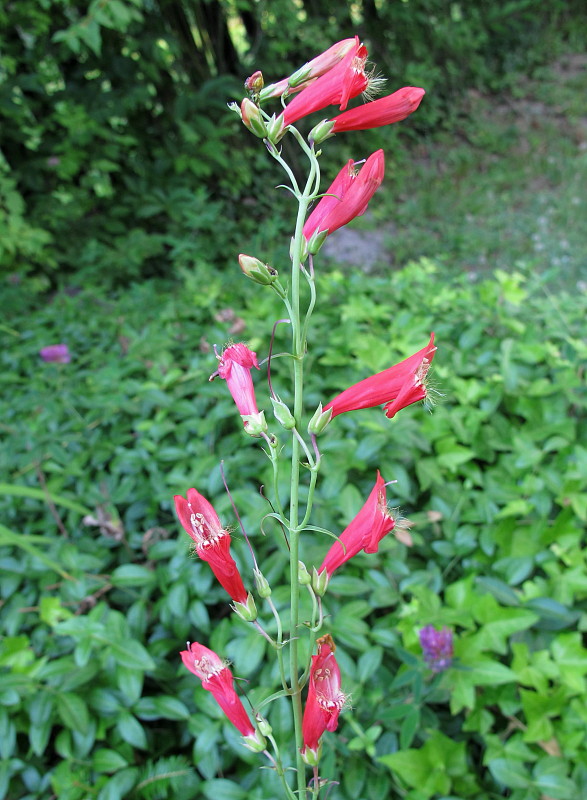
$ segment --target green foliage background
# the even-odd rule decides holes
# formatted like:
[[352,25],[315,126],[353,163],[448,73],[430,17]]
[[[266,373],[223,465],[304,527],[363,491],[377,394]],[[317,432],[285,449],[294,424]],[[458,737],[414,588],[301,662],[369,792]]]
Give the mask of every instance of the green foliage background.
[[[339,417],[321,439],[325,462],[314,523],[341,530],[360,508],[379,468],[392,485],[390,501],[413,521],[411,549],[388,537],[375,556],[358,556],[334,577],[325,607],[352,706],[326,741],[323,773],[340,778],[334,800],[576,799],[587,795],[585,618],[587,587],[584,540],[587,506],[585,290],[581,282],[587,249],[581,230],[585,159],[580,147],[581,85],[570,81],[562,93],[538,66],[552,51],[577,42],[584,13],[581,3],[474,3],[417,2],[341,4],[327,14],[322,3],[181,3],[114,0],[89,3],[18,0],[1,8],[0,258],[5,312],[0,326],[2,463],[0,705],[0,797],[42,799],[192,798],[268,800],[276,795],[274,776],[246,751],[212,699],[178,663],[185,639],[199,639],[232,661],[242,691],[257,706],[279,683],[261,638],[232,616],[206,565],[192,557],[172,512],[171,496],[194,485],[213,501],[224,523],[235,522],[220,476],[220,460],[268,580],[278,587],[287,559],[282,534],[259,520],[269,511],[258,487],[269,482],[268,461],[243,432],[224,387],[207,383],[216,363],[210,346],[235,337],[266,356],[270,325],[280,310],[271,296],[234,277],[240,248],[282,264],[289,239],[288,203],[267,190],[265,156],[224,107],[255,66],[274,78],[356,29],[393,83],[426,85],[426,103],[400,131],[379,131],[361,138],[361,148],[386,147],[390,192],[372,204],[375,223],[394,220],[387,247],[396,254],[393,272],[386,254],[367,275],[361,263],[319,262],[319,298],[309,361],[308,408],[421,347],[434,329],[439,347],[432,376],[437,408],[410,407],[390,423],[377,409]],[[456,665],[435,679],[423,665],[416,632],[427,623],[455,630]],[[500,119],[470,91],[500,90],[515,101],[516,120]],[[57,340],[68,342],[73,360],[69,365],[40,364],[38,349]],[[324,172],[354,154],[357,140],[328,141]],[[286,706],[274,703],[269,714],[278,740],[289,741],[291,725]],[[543,102],[540,130],[518,120],[521,99]],[[307,533],[302,546],[307,566],[319,563],[329,542]],[[236,532],[234,550],[250,586],[250,557]],[[273,376],[287,402],[290,376],[277,359]],[[521,83],[517,65],[536,66],[534,84]],[[542,176],[538,191],[529,194],[524,168]],[[427,161],[442,165],[430,186]],[[277,588],[275,602],[284,610],[288,598]]]

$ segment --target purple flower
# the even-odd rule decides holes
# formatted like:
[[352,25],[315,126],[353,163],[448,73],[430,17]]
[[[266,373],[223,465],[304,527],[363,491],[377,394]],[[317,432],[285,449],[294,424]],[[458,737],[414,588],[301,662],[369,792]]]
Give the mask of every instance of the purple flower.
[[71,359],[68,347],[66,344],[61,343],[44,347],[39,352],[41,359],[46,362],[61,363],[69,363]]
[[434,672],[440,672],[450,667],[452,662],[453,652],[453,634],[451,630],[445,626],[439,631],[435,629],[433,625],[428,625],[419,631],[419,637],[425,661],[428,667]]

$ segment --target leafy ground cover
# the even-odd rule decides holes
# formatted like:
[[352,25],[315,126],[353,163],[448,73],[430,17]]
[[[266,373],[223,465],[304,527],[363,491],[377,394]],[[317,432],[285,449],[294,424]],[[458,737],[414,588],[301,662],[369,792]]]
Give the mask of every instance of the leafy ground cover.
[[[329,399],[348,383],[390,364],[424,344],[433,328],[439,347],[432,374],[436,409],[408,408],[397,424],[376,410],[341,416],[321,440],[326,462],[315,523],[342,528],[360,507],[378,466],[393,484],[391,501],[412,521],[410,548],[388,536],[377,556],[357,557],[332,583],[325,606],[352,707],[342,715],[338,733],[326,739],[325,774],[336,759],[341,782],[330,795],[337,800],[543,799],[572,800],[587,795],[587,753],[584,742],[587,653],[581,638],[586,627],[587,573],[583,544],[587,512],[585,288],[580,280],[584,249],[575,197],[584,198],[584,149],[550,119],[537,122],[543,138],[521,158],[519,128],[503,112],[485,134],[495,148],[430,142],[431,174],[421,153],[414,155],[418,192],[401,190],[411,167],[397,162],[394,249],[402,269],[391,275],[380,258],[375,273],[332,267],[320,273],[320,307],[314,325],[308,406]],[[197,635],[230,658],[252,704],[260,704],[277,681],[264,661],[263,641],[227,612],[224,596],[203,564],[192,557],[171,511],[171,496],[193,485],[212,498],[224,521],[235,521],[219,475],[221,459],[240,513],[272,583],[277,584],[285,564],[283,537],[259,519],[269,510],[258,489],[269,480],[269,465],[244,435],[225,391],[206,379],[216,366],[211,344],[242,339],[264,356],[276,304],[227,273],[215,272],[205,262],[172,282],[144,281],[115,296],[95,287],[57,293],[42,306],[36,298],[17,297],[0,330],[3,483],[0,546],[1,589],[0,795],[11,798],[195,798],[268,800],[276,795],[273,775],[241,761],[247,754],[215,705],[179,664],[178,650]],[[456,657],[452,669],[434,677],[424,665],[416,633],[426,624],[454,628]],[[533,180],[544,180],[550,212],[541,250],[532,249],[540,192],[528,193]],[[550,92],[572,117],[578,76],[568,75],[562,95],[544,83],[541,102],[551,109]],[[71,364],[43,364],[37,356],[41,347],[59,340],[70,344]],[[319,561],[328,543],[307,533],[303,544],[308,565]],[[277,737],[288,738],[290,721],[277,702],[270,717]],[[237,534],[234,549],[245,574],[250,574],[249,555]],[[288,371],[276,360],[273,373],[287,401]],[[563,228],[569,240],[569,262],[555,260]],[[436,165],[448,151],[454,154],[443,175]],[[482,98],[474,98],[480,120],[489,118]],[[487,223],[466,225],[466,210],[479,218]],[[468,138],[481,136],[482,125],[467,128]],[[254,675],[259,688],[248,692],[246,680]],[[275,591],[280,608],[288,600]]]

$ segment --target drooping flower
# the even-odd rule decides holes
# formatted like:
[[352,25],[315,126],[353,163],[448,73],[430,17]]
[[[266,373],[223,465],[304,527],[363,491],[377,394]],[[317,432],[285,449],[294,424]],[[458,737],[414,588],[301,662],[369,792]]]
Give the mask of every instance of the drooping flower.
[[378,470],[375,484],[365,504],[356,516],[339,537],[340,541],[336,541],[330,548],[318,570],[318,574],[326,571],[329,577],[342,565],[361,551],[370,554],[377,552],[380,540],[395,527],[395,520],[387,510],[386,488],[384,480]]
[[[279,97],[286,91],[290,94],[297,92],[305,88],[311,83],[329,71],[340,62],[349,51],[358,45],[358,37],[352,37],[339,41],[297,70],[291,75],[276,83],[260,89],[260,98],[262,102],[270,98]],[[245,87],[250,90],[252,82],[258,73],[254,73],[245,83]]]
[[219,376],[227,381],[228,388],[242,417],[245,428],[252,432],[258,432],[266,427],[263,412],[258,411],[251,374],[251,368],[259,369],[256,352],[251,351],[243,342],[226,347],[219,358],[218,370],[210,376],[210,381]]
[[61,343],[60,344],[50,345],[43,348],[38,352],[42,360],[46,362],[59,363],[69,363],[71,360],[71,356],[67,344]]
[[255,749],[264,749],[264,742],[252,723],[242,703],[235,690],[233,676],[226,663],[216,653],[197,642],[188,643],[188,649],[180,653],[184,665],[195,675],[201,679],[203,688],[211,693],[223,711],[230,721],[246,739],[248,744]]
[[302,726],[303,747],[302,754],[309,763],[317,763],[319,754],[320,738],[326,730],[331,731],[336,730],[340,712],[344,705],[346,697],[341,690],[341,679],[340,670],[334,655],[335,646],[331,636],[325,635],[317,640],[318,653],[312,656],[307,699],[304,711]]
[[195,488],[190,488],[187,493],[187,499],[178,495],[174,496],[176,511],[180,522],[195,544],[196,553],[200,558],[208,563],[219,582],[235,602],[247,605],[248,595],[235,562],[230,553],[231,535],[221,526],[219,518],[211,504]]
[[451,630],[445,626],[439,631],[432,625],[428,625],[419,631],[419,637],[425,661],[429,668],[435,673],[443,671],[451,666],[453,654],[453,634]]
[[385,403],[385,413],[388,418],[392,418],[402,408],[426,398],[427,392],[425,379],[436,350],[434,343],[434,333],[432,333],[428,345],[403,361],[348,388],[324,406],[324,411],[332,410],[332,417],[350,411],[377,406]]
[[287,106],[280,116],[281,123],[283,128],[312,113],[331,105],[338,105],[343,112],[347,108],[348,102],[366,89],[368,85],[368,78],[365,72],[365,66],[368,53],[366,47],[360,43],[356,36],[353,46],[337,64],[297,94]]
[[339,173],[325,194],[318,203],[306,221],[303,230],[304,236],[308,242],[323,232],[331,233],[365,212],[371,199],[383,180],[385,168],[384,153],[381,149],[372,154],[358,170],[354,161],[349,160]]
[[425,93],[424,89],[416,87],[404,87],[394,93],[344,112],[330,120],[333,124],[332,133],[348,131],[364,130],[387,125],[403,120],[417,109]]

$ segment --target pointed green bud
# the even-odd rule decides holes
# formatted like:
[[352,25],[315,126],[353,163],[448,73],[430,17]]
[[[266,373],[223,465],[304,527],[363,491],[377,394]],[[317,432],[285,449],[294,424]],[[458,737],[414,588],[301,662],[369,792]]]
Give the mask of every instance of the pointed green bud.
[[320,403],[316,411],[308,424],[308,433],[315,435],[322,433],[331,420],[332,416],[332,408],[325,411],[322,410],[322,404]]
[[267,425],[263,410],[257,414],[245,415],[241,415],[241,419],[243,420],[245,432],[251,436],[258,436],[267,430]]
[[270,736],[273,730],[272,727],[267,720],[257,713],[255,717],[258,728],[260,733],[264,736]]
[[265,599],[271,596],[272,592],[271,588],[268,582],[261,572],[256,568],[254,571],[254,577],[257,590],[260,597]]
[[314,566],[312,573],[312,587],[316,595],[322,597],[326,592],[329,580],[329,576],[325,568],[319,574]]
[[271,285],[278,279],[278,272],[272,267],[262,262],[258,259],[244,254],[240,254],[238,259],[241,270],[245,275],[257,283],[263,285]]
[[271,400],[275,417],[277,420],[285,429],[290,430],[296,426],[296,421],[286,404],[277,397],[275,398],[272,397]]
[[272,144],[275,144],[280,141],[287,129],[284,124],[283,115],[276,116],[274,114],[267,124],[267,137]]
[[[306,237],[302,237],[302,251],[300,255],[300,259],[303,264],[307,258],[308,254],[308,244],[305,238]],[[295,255],[294,250],[295,240],[292,236],[289,250],[290,260],[294,261]]]
[[233,609],[240,618],[247,622],[254,622],[257,618],[258,614],[252,594],[248,592],[246,603],[242,603],[235,601],[232,606]]
[[267,129],[259,108],[248,98],[244,98],[241,103],[240,111],[243,123],[252,133],[258,137],[263,139],[267,137]]
[[315,145],[319,145],[328,138],[333,135],[332,130],[334,126],[334,122],[329,120],[324,120],[314,127],[311,131],[308,137],[309,142]]
[[302,561],[298,561],[298,581],[300,585],[311,585],[311,577],[305,565]]

